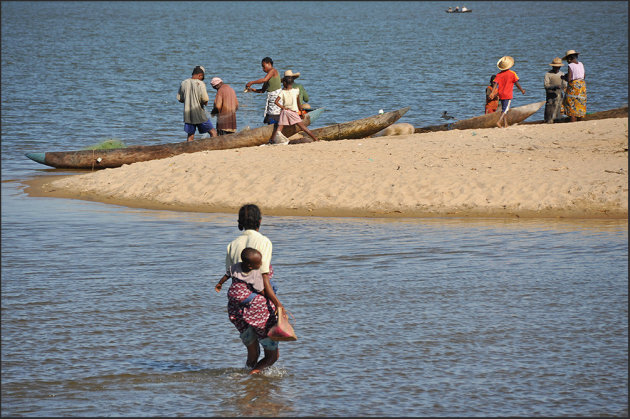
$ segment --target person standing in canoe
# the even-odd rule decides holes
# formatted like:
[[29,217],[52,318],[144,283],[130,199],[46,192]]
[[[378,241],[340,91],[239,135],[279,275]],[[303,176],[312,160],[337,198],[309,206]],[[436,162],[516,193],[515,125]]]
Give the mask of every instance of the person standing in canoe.
[[[242,262],[242,253],[245,248],[252,248],[260,252],[262,260],[259,268],[262,276],[263,292],[252,296],[252,292],[245,283],[237,284],[230,288],[229,298],[234,302],[228,305],[229,318],[239,331],[241,340],[247,349],[247,358],[246,365],[251,368],[250,374],[258,373],[274,364],[279,358],[278,342],[273,340],[266,335],[276,322],[276,308],[283,307],[276,295],[271,282],[273,275],[273,269],[271,265],[272,243],[268,238],[259,232],[262,218],[259,207],[254,204],[247,204],[240,208],[238,218],[238,227],[243,233],[228,244],[225,265],[227,270],[236,263]],[[260,345],[264,348],[264,357],[259,361]]]
[[203,82],[205,75],[205,69],[201,66],[196,66],[193,70],[191,78],[182,81],[177,95],[177,99],[180,103],[184,103],[184,129],[187,134],[187,142],[194,141],[194,136],[196,129],[201,134],[208,132],[213,137],[217,137],[217,132],[212,123],[206,114],[204,107],[208,103],[209,99],[205,83]]
[[504,121],[503,127],[506,128],[508,125],[508,121],[506,115],[509,110],[513,96],[513,87],[515,84],[524,96],[525,90],[520,86],[518,77],[516,73],[510,69],[514,64],[514,59],[510,56],[504,56],[497,62],[497,66],[501,71],[497,74],[493,83],[493,91],[490,96],[491,99],[498,94],[502,109],[500,117],[497,123],[497,127],[502,127],[502,122]]
[[[249,91],[259,93],[267,92],[267,97],[263,122],[267,124],[277,124],[279,119],[280,109],[275,103],[275,100],[281,92],[281,83],[279,73],[273,66],[273,61],[270,57],[266,57],[261,60],[262,69],[267,74],[263,78],[252,81],[250,81],[246,84],[245,91]],[[261,89],[257,89],[251,88],[251,85],[263,83]]]
[[585,72],[583,63],[578,61],[578,53],[574,50],[568,50],[563,58],[568,64],[568,73],[562,77],[566,80],[568,84],[562,106],[562,112],[566,115],[570,117],[571,122],[581,121],[586,114],[586,108],[587,96],[585,80]]
[[281,110],[278,124],[274,126],[274,129],[271,137],[271,141],[275,141],[277,132],[281,133],[284,126],[298,125],[299,128],[310,136],[314,141],[318,141],[318,139],[306,126],[302,121],[299,113],[302,109],[302,105],[299,98],[299,89],[293,87],[293,78],[288,76],[282,77],[282,83],[284,87],[275,101],[276,104]]
[[217,120],[216,127],[218,135],[224,135],[236,132],[237,127],[236,118],[236,112],[238,109],[239,103],[235,92],[233,88],[227,84],[223,83],[222,79],[218,77],[214,77],[211,81],[211,86],[217,90],[211,115],[217,115]]
[[563,78],[564,74],[560,69],[562,66],[562,60],[557,56],[549,65],[553,68],[545,74],[544,82],[544,86],[546,93],[546,99],[544,115],[544,119],[545,123],[552,123],[561,116],[563,93],[566,87],[566,83]]

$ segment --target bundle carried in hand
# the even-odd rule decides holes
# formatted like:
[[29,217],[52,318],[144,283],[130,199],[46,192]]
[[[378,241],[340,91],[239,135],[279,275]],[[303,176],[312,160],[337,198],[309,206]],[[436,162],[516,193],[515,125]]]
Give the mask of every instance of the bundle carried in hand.
[[[279,307],[276,314],[278,319],[277,323],[270,329],[268,333],[268,337],[275,341],[296,341],[297,337],[292,326],[289,322],[287,313],[283,307]],[[291,315],[292,319],[294,317]]]

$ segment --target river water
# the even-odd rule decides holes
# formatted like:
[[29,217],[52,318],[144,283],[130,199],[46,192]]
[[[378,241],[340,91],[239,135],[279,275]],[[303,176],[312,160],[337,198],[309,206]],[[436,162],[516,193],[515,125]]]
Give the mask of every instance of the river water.
[[368,219],[264,216],[261,231],[274,242],[273,262],[281,300],[294,316],[298,342],[280,344],[280,360],[264,375],[249,378],[244,367],[245,351],[226,315],[226,293],[218,295],[211,289],[222,274],[226,244],[238,234],[235,214],[206,214],[135,209],[92,202],[27,196],[20,181],[37,176],[69,173],[46,168],[23,157],[24,152],[76,149],[113,137],[132,145],[182,141],[181,105],[174,99],[179,84],[198,63],[234,86],[242,105],[238,115],[239,127],[261,125],[263,96],[241,93],[245,82],[261,77],[260,58],[271,55],[280,70],[300,71],[313,106],[327,109],[313,127],[365,117],[382,110],[412,106],[401,121],[423,126],[439,123],[442,110],[462,118],[482,113],[485,85],[501,55],[513,55],[527,96],[515,95],[515,102],[522,104],[545,99],[541,83],[549,61],[570,48],[580,51],[587,73],[590,112],[627,105],[627,2],[469,2],[472,14],[444,14],[444,2],[296,2],[287,7],[284,2],[2,2],[2,416],[587,416],[628,416],[628,220]]

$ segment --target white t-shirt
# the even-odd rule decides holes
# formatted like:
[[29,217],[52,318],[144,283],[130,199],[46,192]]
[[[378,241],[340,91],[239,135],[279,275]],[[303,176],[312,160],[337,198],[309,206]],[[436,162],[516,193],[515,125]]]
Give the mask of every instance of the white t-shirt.
[[272,243],[268,238],[257,231],[249,229],[245,231],[227,246],[226,265],[226,270],[236,263],[241,262],[241,252],[247,247],[253,248],[259,251],[262,255],[262,264],[260,268],[261,273],[269,273],[269,267],[272,255]]
[[281,101],[282,105],[298,113],[298,104],[299,88],[293,88],[289,90],[282,89],[282,90],[279,96]]
[[568,65],[572,72],[572,80],[584,79],[585,75],[584,65],[580,62],[578,63],[571,63]]

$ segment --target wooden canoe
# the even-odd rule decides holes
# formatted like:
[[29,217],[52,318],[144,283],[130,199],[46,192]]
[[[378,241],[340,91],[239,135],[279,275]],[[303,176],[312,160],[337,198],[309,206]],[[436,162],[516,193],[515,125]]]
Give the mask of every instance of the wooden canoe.
[[[56,168],[65,169],[86,169],[90,170],[110,168],[115,168],[127,164],[171,157],[180,154],[211,150],[219,150],[246,147],[258,146],[269,142],[273,129],[273,124],[257,128],[243,131],[232,134],[187,142],[170,143],[157,145],[139,146],[101,150],[83,150],[62,152],[26,153],[27,157],[39,163]],[[324,108],[319,108],[307,114],[303,121],[307,126],[320,115]],[[284,132],[291,136],[300,130],[296,125],[285,128]]]
[[[310,130],[319,140],[332,141],[346,139],[359,139],[368,137],[391,125],[403,116],[410,108],[406,107],[398,110],[376,115],[361,119]],[[311,138],[302,132],[302,138],[289,140],[289,144],[297,144],[313,142]]]
[[[490,114],[486,114],[479,116],[451,123],[425,127],[415,129],[414,133],[419,133],[441,131],[456,129],[477,129],[497,127],[497,123],[500,117],[500,112],[495,112]],[[538,111],[544,105],[545,101],[541,101],[509,109],[506,116],[509,125],[513,125],[521,122]]]
[[[591,113],[587,113],[583,119],[584,121],[592,120],[596,120],[612,118],[628,118],[628,106],[617,108],[611,110],[595,112]],[[570,117],[564,117],[554,121],[554,123],[563,123],[570,122]],[[539,121],[532,121],[524,122],[523,125],[538,124],[545,124],[544,119]]]

